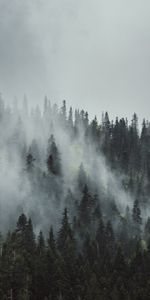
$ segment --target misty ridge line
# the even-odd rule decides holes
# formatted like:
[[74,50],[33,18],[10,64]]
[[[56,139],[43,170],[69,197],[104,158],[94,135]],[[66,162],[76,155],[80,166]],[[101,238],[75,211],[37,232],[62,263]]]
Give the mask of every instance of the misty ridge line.
[[[66,100],[62,100],[62,107],[61,104],[57,102],[59,101],[51,101],[49,97],[45,96],[43,101],[38,104],[30,104],[30,100],[32,99],[28,99],[28,97],[25,92],[22,100],[16,96],[11,102],[11,105],[7,99],[4,99],[2,94],[0,91],[0,98],[3,103],[2,106],[4,105],[6,109],[7,110],[11,112],[12,114],[17,112],[20,115],[25,113],[29,116],[33,116],[31,115],[35,113],[36,110],[41,116],[42,117],[44,117],[45,110],[47,106],[49,113],[53,111],[58,112],[61,114],[63,107],[63,103],[64,103],[68,104]],[[82,114],[86,116],[91,123],[92,119],[90,115],[86,109],[85,111],[82,107],[78,108],[74,108],[71,104],[70,107],[66,107],[66,116],[69,121],[69,112],[71,111],[73,123],[75,120],[75,116],[76,112],[82,115]],[[109,120],[111,124],[115,124],[116,119],[121,121],[121,119],[125,120],[127,126],[130,126],[132,123],[134,115],[136,115],[137,119],[137,128],[140,135],[141,131],[141,126],[145,120],[148,126],[149,122],[150,124],[150,121],[143,116],[142,124],[138,122],[138,116],[135,111],[132,114],[132,118],[129,124],[129,121],[127,117],[120,117],[120,119],[117,115],[115,119],[109,119]],[[105,113],[109,114],[108,110],[105,111],[101,111],[101,116],[100,118],[98,113],[96,113],[94,118],[99,122],[99,126],[103,124],[104,118]]]
[[40,103],[45,91],[54,98],[60,99],[63,98],[71,99],[76,107],[86,106],[93,116],[97,112],[97,108],[110,111],[113,116],[123,114],[130,116],[135,107],[141,120],[144,115],[148,118],[149,89],[149,52],[148,45],[150,24],[149,23],[149,11],[150,5],[147,0],[143,5],[138,1],[133,0],[132,2],[121,3],[117,0],[112,3],[112,1],[86,1],[78,2],[64,0],[60,1],[38,1],[0,0],[0,14],[1,24],[0,33],[1,41],[0,61],[1,69],[0,73],[1,85],[1,89],[11,103],[11,95],[22,95],[23,91],[27,92],[31,97],[31,101]]
[[[127,207],[131,211],[137,194],[137,180],[141,180],[143,185],[147,185],[147,170],[142,175],[139,166],[137,170],[136,143],[138,144],[137,151],[143,134],[139,135],[137,117],[135,113],[132,122],[128,126],[128,121],[123,119],[118,120],[116,117],[116,123],[110,122],[107,111],[102,117],[102,122],[99,124],[96,117],[91,121],[89,121],[88,113],[83,111],[75,110],[74,117],[72,107],[67,114],[66,101],[64,100],[60,109],[56,104],[52,105],[49,100],[45,97],[43,112],[37,107],[29,112],[26,96],[23,100],[23,109],[19,110],[16,103],[12,108],[5,105],[1,96],[0,103],[0,135],[1,137],[0,144],[0,226],[3,231],[13,226],[19,213],[25,213],[32,218],[36,232],[43,228],[46,232],[50,224],[55,225],[56,230],[60,224],[61,214],[65,207],[67,207],[72,222],[77,215],[86,185],[88,188],[88,193],[92,199],[96,195],[97,201],[103,211],[104,218],[112,221],[115,230],[125,217]],[[142,211],[145,221],[148,216],[149,198],[148,192],[145,198],[141,202]],[[143,120],[143,128],[146,132],[145,134],[148,139],[149,135],[149,123]],[[120,145],[123,149],[119,149]]]

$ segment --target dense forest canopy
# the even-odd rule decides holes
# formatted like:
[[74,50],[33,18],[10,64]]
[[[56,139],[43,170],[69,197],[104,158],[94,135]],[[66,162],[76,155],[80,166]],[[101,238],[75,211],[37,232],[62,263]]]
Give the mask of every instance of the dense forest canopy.
[[102,114],[101,121],[96,118],[89,120],[88,112],[76,110],[66,108],[66,101],[64,100],[60,109],[56,104],[52,105],[46,96],[44,102],[44,107],[42,111],[37,107],[30,111],[25,96],[22,108],[18,108],[16,103],[11,107],[6,106],[1,96],[0,101],[0,228],[1,232],[0,243],[0,299],[23,300],[28,299],[45,300],[49,299],[53,300],[128,299],[150,299],[150,283],[148,277],[150,273],[150,123],[144,119],[140,132],[138,126],[138,116],[134,113],[130,123],[123,118],[111,121],[107,112]]

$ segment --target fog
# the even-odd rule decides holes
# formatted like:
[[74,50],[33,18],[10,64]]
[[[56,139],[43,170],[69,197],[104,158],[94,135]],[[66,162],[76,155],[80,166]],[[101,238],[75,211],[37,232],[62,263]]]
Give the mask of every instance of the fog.
[[[12,107],[8,107],[4,104],[2,99],[0,99],[0,197],[0,231],[5,232],[10,228],[14,227],[19,214],[24,213],[33,220],[36,232],[41,229],[45,230],[49,229],[50,224],[55,225],[55,230],[59,226],[63,210],[67,205],[71,221],[76,216],[77,202],[80,203],[81,198],[84,185],[88,184],[89,190],[92,195],[96,194],[100,197],[100,201],[105,210],[111,201],[116,204],[121,214],[125,214],[126,207],[129,206],[132,210],[133,200],[129,192],[126,192],[122,187],[123,174],[118,178],[114,171],[111,170],[103,154],[97,149],[92,141],[92,137],[87,138],[85,133],[86,128],[83,125],[80,118],[74,129],[72,127],[62,113],[62,109],[54,105],[49,105],[46,99],[43,111],[36,107],[31,111],[28,109],[26,97],[24,100],[23,107],[19,108],[15,105]],[[48,141],[51,135],[54,135],[56,145],[60,154],[61,173],[57,175],[53,172],[49,172],[48,167],[47,160],[52,150],[47,150],[51,147]],[[80,190],[79,183],[79,172],[82,163],[84,169],[80,176],[83,185]],[[28,154],[32,154],[34,160],[28,161]],[[67,199],[68,192],[72,194]],[[76,135],[74,130],[79,131]]]
[[90,111],[92,117],[96,114],[100,117],[102,111],[108,110],[112,118],[116,116],[126,116],[130,119],[135,110],[139,116],[141,121],[143,117],[148,118],[150,92],[149,88],[150,72],[150,24],[149,15],[150,5],[149,1],[131,0],[124,1],[114,0],[96,0],[92,1],[88,0],[75,1],[69,0],[37,0],[0,0],[0,90],[8,103],[12,103],[13,97],[17,96],[20,102],[25,92],[28,96],[30,104],[41,104],[46,93],[52,100],[60,103],[62,99],[66,99],[69,104]]

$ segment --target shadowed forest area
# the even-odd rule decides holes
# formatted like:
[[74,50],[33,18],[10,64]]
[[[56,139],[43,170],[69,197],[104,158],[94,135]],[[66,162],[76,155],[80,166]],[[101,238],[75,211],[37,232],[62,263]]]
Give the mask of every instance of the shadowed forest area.
[[0,101],[0,228],[1,232],[0,241],[0,299],[23,300],[141,300],[150,300],[150,121],[143,120],[142,126],[139,131],[138,116],[134,113],[131,122],[123,118],[111,121],[107,112],[102,114],[101,121],[96,116],[93,120],[89,120],[88,112],[77,110],[73,111],[71,107],[67,111],[65,99],[60,109],[56,104],[52,105],[46,96],[43,110],[38,107],[29,110],[26,97],[24,97],[23,105],[20,109],[15,101],[13,107],[6,106],[1,96]]

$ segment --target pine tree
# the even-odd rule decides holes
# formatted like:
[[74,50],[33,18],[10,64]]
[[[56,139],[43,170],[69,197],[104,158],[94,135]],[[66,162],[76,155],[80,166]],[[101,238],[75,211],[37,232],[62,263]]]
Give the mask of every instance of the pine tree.
[[57,148],[54,137],[52,134],[50,138],[48,141],[47,158],[47,167],[48,171],[54,175],[61,175],[61,170],[60,155]]
[[89,193],[87,185],[85,184],[83,191],[83,193],[81,201],[79,207],[79,217],[80,223],[87,227],[87,229],[89,225],[90,227],[91,217],[91,213],[92,199],[91,195]]
[[26,168],[28,172],[32,172],[34,169],[34,163],[35,159],[32,154],[31,152],[31,148],[30,148],[27,154],[26,159]]
[[51,226],[50,228],[48,242],[49,247],[51,250],[51,251],[55,253],[56,249],[56,244],[53,231],[53,227]]
[[90,129],[91,135],[92,140],[95,142],[97,141],[98,133],[98,123],[96,115],[95,117],[92,121],[90,125]]
[[79,168],[78,175],[77,181],[78,179],[78,186],[81,192],[82,191],[83,191],[85,186],[87,183],[87,178],[86,173],[82,162]]
[[136,198],[134,202],[132,214],[133,221],[134,231],[135,236],[139,236],[141,232],[141,226],[142,222],[141,211],[139,206],[139,202],[137,198]]
[[45,250],[45,242],[44,238],[43,233],[41,230],[39,233],[38,240],[37,249],[39,254],[42,255]]
[[66,207],[64,210],[62,222],[61,227],[58,233],[57,244],[57,246],[60,252],[65,255],[68,251],[73,254],[75,249],[75,244],[74,235],[69,222],[68,217],[68,213]]
[[25,240],[26,248],[27,252],[31,254],[32,255],[34,255],[36,247],[35,236],[33,229],[32,221],[30,217],[29,219],[26,226],[25,233]]
[[97,227],[96,236],[96,241],[98,246],[98,250],[100,257],[100,259],[104,256],[105,252],[106,243],[105,228],[105,227],[102,217],[99,220],[98,229]]
[[110,257],[114,255],[115,247],[115,238],[113,229],[112,225],[110,221],[108,221],[106,225],[105,232],[106,246],[108,254]]
[[69,128],[72,129],[73,127],[73,114],[72,107],[70,107],[68,119]]
[[63,118],[64,118],[65,121],[66,119],[66,114],[67,116],[66,107],[66,102],[67,101],[63,100],[63,104],[61,109]]
[[27,218],[25,214],[23,212],[19,217],[17,223],[17,229],[15,230],[20,231],[22,232],[26,230],[27,222]]

